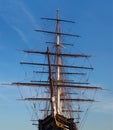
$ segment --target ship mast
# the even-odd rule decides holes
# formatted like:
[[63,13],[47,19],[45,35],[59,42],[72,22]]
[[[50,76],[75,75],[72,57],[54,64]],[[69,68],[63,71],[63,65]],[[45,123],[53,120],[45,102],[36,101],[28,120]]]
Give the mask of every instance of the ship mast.
[[[56,72],[57,76],[56,79],[57,77],[57,84],[59,84],[59,81],[63,80],[62,79],[61,71],[61,67],[58,65],[62,65],[61,56],[58,54],[61,54],[61,47],[60,42],[61,42],[60,27],[60,23],[59,18],[60,20],[59,16],[60,18],[59,13],[59,12],[57,9],[57,20],[56,27],[57,39],[57,43],[56,47],[57,51],[57,60],[56,58],[57,62],[57,68],[56,66],[57,72],[57,74]],[[62,110],[62,105],[60,99],[61,91],[62,91],[60,87],[58,87],[57,90],[57,113],[60,114],[61,114]]]
[[52,115],[55,116],[56,114],[56,108],[55,99],[55,95],[53,83],[53,80],[51,68],[50,54],[50,52],[48,48],[47,49],[48,57],[49,71],[49,76],[50,88],[51,98],[50,102],[51,100],[51,105]]
[[[40,32],[55,35],[57,41],[53,42],[48,42],[46,43],[51,43],[55,45],[55,53],[53,50],[49,50],[47,47],[47,51],[27,50],[21,50],[26,53],[42,55],[46,55],[48,59],[47,61],[43,63],[38,61],[32,62],[20,62],[20,64],[28,65],[37,66],[45,67],[47,69],[32,71],[36,73],[41,73],[47,76],[46,79],[40,81],[39,79],[37,80],[33,80],[25,82],[14,82],[10,84],[5,84],[7,85],[14,86],[18,86],[30,88],[31,86],[34,90],[34,88],[38,88],[42,89],[43,88],[48,90],[47,93],[49,93],[49,97],[47,94],[46,96],[41,93],[41,96],[37,95],[37,94],[33,96],[27,97],[20,99],[20,100],[33,102],[44,101],[48,103],[43,105],[43,109],[37,111],[37,113],[41,111],[47,111],[47,116],[42,120],[39,119],[39,130],[44,130],[42,129],[47,127],[47,129],[45,130],[53,130],[55,129],[54,125],[57,126],[58,130],[77,130],[77,129],[76,123],[78,123],[79,123],[80,115],[79,117],[79,112],[83,112],[78,104],[78,109],[74,108],[72,110],[70,109],[73,104],[71,103],[84,102],[96,102],[93,98],[84,98],[83,94],[82,96],[78,98],[77,93],[78,95],[79,90],[89,91],[94,90],[92,91],[99,90],[103,90],[103,88],[90,85],[89,84],[89,83],[85,81],[72,80],[68,79],[67,81],[64,77],[66,75],[78,75],[82,76],[86,75],[86,71],[81,72],[75,70],[78,70],[76,69],[85,70],[93,70],[92,66],[91,65],[85,66],[81,66],[74,64],[73,65],[67,64],[63,64],[63,58],[66,57],[77,59],[78,58],[87,58],[91,57],[90,55],[80,54],[72,54],[64,53],[62,50],[62,45],[70,45],[72,44],[62,43],[62,36],[76,37],[80,37],[81,36],[75,34],[65,33],[60,30],[60,23],[62,22],[73,23],[75,22],[63,19],[60,19],[59,10],[57,10],[56,18],[41,18],[47,20],[54,21],[56,22],[55,31],[41,30],[37,29],[36,32]],[[53,56],[54,60],[55,61],[51,61],[51,60]],[[70,113],[78,113],[76,114],[71,115]],[[75,123],[74,119],[78,121],[77,122]],[[70,114],[68,117],[66,114]],[[68,69],[70,69],[69,73]],[[49,104],[49,106],[45,105]],[[77,118],[74,116],[78,116]],[[73,90],[76,89],[77,91]]]

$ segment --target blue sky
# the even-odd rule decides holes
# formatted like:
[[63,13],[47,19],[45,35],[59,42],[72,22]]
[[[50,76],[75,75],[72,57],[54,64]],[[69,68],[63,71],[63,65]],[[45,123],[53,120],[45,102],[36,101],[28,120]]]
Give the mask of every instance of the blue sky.
[[[25,78],[22,66],[19,65],[19,62],[23,59],[25,55],[18,50],[29,49],[41,48],[43,47],[42,43],[46,41],[44,35],[39,34],[33,31],[35,29],[41,28],[42,30],[44,26],[48,27],[39,19],[42,17],[55,17],[57,8],[58,10],[59,8],[61,17],[74,20],[76,23],[71,30],[81,36],[81,38],[77,40],[77,46],[81,51],[85,53],[92,54],[93,56],[91,60],[91,63],[95,69],[91,76],[91,82],[96,85],[109,89],[110,90],[102,92],[97,95],[101,102],[93,104],[92,108],[89,113],[88,117],[84,126],[82,130],[113,130],[113,94],[113,55],[113,8],[113,0],[60,0],[0,0],[0,83],[17,81],[21,81]],[[36,128],[32,126],[30,120],[29,122],[30,116],[25,107],[23,103],[16,100],[19,96],[18,89],[16,88],[2,87],[1,85],[0,90],[0,129],[5,130],[9,129],[10,130],[18,129],[31,130],[29,129],[35,130]]]

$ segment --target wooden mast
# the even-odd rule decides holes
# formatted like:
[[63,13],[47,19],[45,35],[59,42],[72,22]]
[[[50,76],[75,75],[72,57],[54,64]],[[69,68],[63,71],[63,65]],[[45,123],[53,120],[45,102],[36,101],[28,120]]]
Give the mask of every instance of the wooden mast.
[[50,102],[51,100],[51,105],[52,113],[51,113],[54,117],[56,114],[56,105],[55,101],[56,103],[55,98],[55,93],[53,84],[53,80],[51,68],[50,53],[49,55],[50,52],[48,48],[47,49],[48,57],[48,61],[49,67],[48,65],[49,69],[49,77],[50,89],[51,97]]
[[[57,45],[56,46],[57,56],[56,61],[57,59],[56,64],[57,64],[56,69],[57,69],[56,72],[57,72],[56,75],[56,79],[58,81],[56,81],[58,85],[59,81],[63,80],[62,79],[61,71],[61,67],[58,66],[61,65],[62,65],[61,56],[59,55],[61,52],[61,47],[60,42],[61,42],[60,27],[60,23],[59,18],[60,20],[59,16],[60,18],[59,13],[59,12],[57,9],[57,18],[56,29],[57,37],[56,35],[57,39]],[[60,97],[62,89],[59,87],[57,87],[57,112],[59,115],[62,111],[62,105],[60,99]]]

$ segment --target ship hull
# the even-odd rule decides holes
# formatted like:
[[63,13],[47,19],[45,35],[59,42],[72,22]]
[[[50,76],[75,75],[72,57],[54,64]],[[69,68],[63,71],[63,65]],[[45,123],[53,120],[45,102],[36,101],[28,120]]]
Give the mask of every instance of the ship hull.
[[39,120],[39,130],[78,130],[76,126],[76,123],[74,123],[72,118],[67,118],[61,115],[57,114],[56,115],[54,118],[52,115],[48,116],[44,119],[43,120]]

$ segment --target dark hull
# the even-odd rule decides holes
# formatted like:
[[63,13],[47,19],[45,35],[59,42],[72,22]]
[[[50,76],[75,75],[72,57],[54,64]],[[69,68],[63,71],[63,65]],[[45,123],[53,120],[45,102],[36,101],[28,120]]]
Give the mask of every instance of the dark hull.
[[78,130],[76,124],[74,123],[72,118],[67,118],[61,115],[57,114],[54,118],[52,115],[48,116],[43,120],[39,120],[39,130]]

